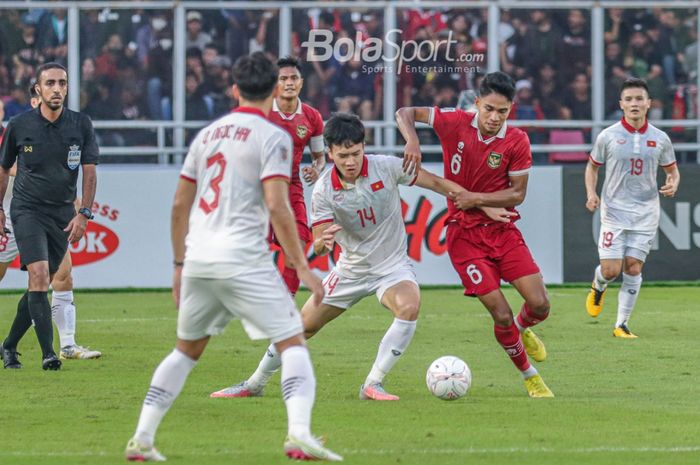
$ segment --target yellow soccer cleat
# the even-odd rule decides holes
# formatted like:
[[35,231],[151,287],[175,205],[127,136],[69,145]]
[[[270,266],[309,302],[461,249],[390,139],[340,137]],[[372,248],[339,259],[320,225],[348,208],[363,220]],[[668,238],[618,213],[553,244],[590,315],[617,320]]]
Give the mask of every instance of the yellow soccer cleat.
[[594,318],[598,316],[601,312],[603,308],[604,296],[607,288],[601,291],[596,288],[594,282],[587,297],[586,304],[586,309],[589,315]]
[[555,396],[552,392],[547,386],[540,375],[538,374],[524,380],[525,384],[528,394],[531,398],[552,398]]
[[547,352],[545,347],[543,343],[535,334],[529,327],[521,335],[522,341],[526,351],[526,353],[536,361],[541,362],[545,360],[547,356]]
[[632,333],[631,332],[627,326],[624,323],[619,326],[615,327],[613,331],[613,335],[614,337],[631,339],[638,338],[638,336]]

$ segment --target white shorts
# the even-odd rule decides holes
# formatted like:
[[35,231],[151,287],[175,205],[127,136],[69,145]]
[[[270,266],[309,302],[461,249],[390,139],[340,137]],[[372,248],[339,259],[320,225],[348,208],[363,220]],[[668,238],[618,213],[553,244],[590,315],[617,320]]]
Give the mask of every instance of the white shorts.
[[269,339],[273,344],[304,332],[299,312],[277,269],[271,264],[261,268],[252,268],[225,279],[202,278],[183,276],[181,287],[181,300],[178,318],[177,333],[179,340],[198,340],[207,336],[220,334],[232,319],[240,319],[244,328],[251,339]]
[[19,253],[13,231],[12,224],[9,217],[9,211],[6,214],[6,223],[5,227],[10,231],[4,238],[0,236],[0,263],[9,263],[13,261]]
[[343,309],[347,309],[365,297],[375,293],[380,304],[386,290],[402,281],[408,281],[416,283],[416,276],[412,265],[408,260],[406,263],[394,271],[383,276],[367,278],[353,279],[341,276],[336,271],[335,267],[323,281],[325,294],[322,303]]
[[598,245],[599,256],[601,260],[606,259],[622,259],[625,257],[631,257],[644,262],[650,251],[657,231],[639,231],[622,229],[602,226],[600,231]]

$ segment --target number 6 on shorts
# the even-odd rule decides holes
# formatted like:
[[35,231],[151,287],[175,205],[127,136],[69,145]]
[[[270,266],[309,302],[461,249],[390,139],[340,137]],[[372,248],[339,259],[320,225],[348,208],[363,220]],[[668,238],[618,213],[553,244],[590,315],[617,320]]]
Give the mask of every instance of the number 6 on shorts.
[[477,285],[482,282],[483,278],[481,272],[477,269],[475,264],[471,264],[467,266],[466,271],[467,274],[474,285]]

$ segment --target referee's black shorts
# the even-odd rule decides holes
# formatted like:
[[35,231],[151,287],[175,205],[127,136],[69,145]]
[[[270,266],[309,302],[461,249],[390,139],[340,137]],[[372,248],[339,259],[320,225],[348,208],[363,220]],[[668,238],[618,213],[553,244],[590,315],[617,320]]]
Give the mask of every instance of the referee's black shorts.
[[26,270],[27,265],[40,261],[48,261],[50,274],[56,273],[67,251],[68,245],[68,233],[63,231],[75,214],[72,205],[70,208],[58,207],[50,212],[43,209],[33,209],[22,206],[18,208],[13,204],[11,211],[12,224],[20,256],[21,269]]

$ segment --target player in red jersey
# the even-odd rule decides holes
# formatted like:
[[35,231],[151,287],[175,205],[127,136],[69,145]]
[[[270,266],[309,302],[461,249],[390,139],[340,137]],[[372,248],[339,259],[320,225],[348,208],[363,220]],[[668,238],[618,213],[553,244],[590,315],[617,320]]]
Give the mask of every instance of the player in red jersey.
[[[323,132],[323,121],[319,112],[310,106],[301,102],[299,98],[303,83],[299,61],[293,57],[285,57],[278,60],[277,65],[279,69],[278,80],[278,94],[274,101],[272,110],[268,116],[269,120],[287,131],[293,139],[293,149],[292,174],[289,190],[289,200],[296,219],[299,236],[304,246],[311,238],[303,192],[303,188],[299,174],[304,148],[309,144],[313,163],[302,170],[304,180],[310,184],[315,182],[325,167],[326,162],[324,153]],[[293,296],[297,291],[300,283],[296,270],[285,265],[282,275],[289,290]]]
[[[495,337],[523,376],[530,397],[554,397],[528,358],[529,354],[536,362],[546,359],[546,348],[530,328],[548,317],[550,306],[546,289],[540,271],[516,226],[512,223],[498,223],[486,216],[478,207],[505,207],[512,211],[512,222],[520,217],[514,207],[524,201],[527,189],[528,175],[532,162],[529,140],[525,132],[506,125],[515,91],[513,80],[501,71],[486,75],[480,86],[480,95],[476,101],[477,113],[469,113],[453,108],[408,107],[399,109],[396,114],[399,129],[407,142],[404,157],[404,169],[415,169],[420,166],[421,156],[419,140],[415,130],[415,121],[427,123],[436,131],[443,149],[444,177],[463,186],[468,191],[451,195],[448,201],[447,242],[449,256],[464,285],[466,296],[477,296],[493,317]],[[500,288],[501,279],[511,283],[526,301],[516,319]]]

